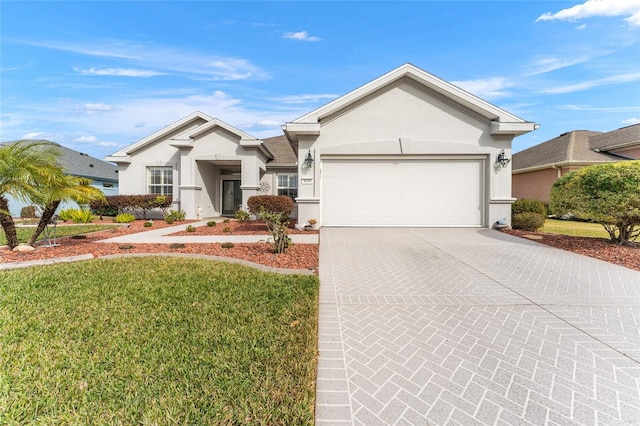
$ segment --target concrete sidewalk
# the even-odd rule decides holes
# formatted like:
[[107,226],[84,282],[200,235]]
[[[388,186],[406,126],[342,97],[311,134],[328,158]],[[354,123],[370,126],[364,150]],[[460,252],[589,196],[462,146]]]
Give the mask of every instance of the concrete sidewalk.
[[[167,244],[178,243],[221,243],[225,242],[240,243],[253,243],[265,241],[270,237],[266,233],[263,235],[227,235],[205,236],[200,235],[178,236],[170,236],[170,234],[184,231],[187,225],[182,224],[174,226],[141,232],[107,239],[98,241],[104,243],[135,243],[139,244],[148,243],[148,244],[155,243]],[[289,236],[294,244],[319,244],[319,234],[295,234]],[[225,218],[211,218],[188,224],[196,227],[205,226],[211,219],[220,222]]]

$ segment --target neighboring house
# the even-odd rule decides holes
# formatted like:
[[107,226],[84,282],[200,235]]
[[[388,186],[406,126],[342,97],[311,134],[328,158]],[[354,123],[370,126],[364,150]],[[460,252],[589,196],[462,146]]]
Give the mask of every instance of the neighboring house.
[[537,199],[545,202],[549,202],[550,191],[553,184],[560,176],[574,170],[590,165],[636,159],[640,158],[640,123],[613,131],[604,133],[584,130],[571,131],[545,142],[513,155],[512,164],[512,175],[513,196],[520,199],[524,198]]
[[[46,142],[51,143],[57,146],[61,153],[60,162],[67,174],[87,178],[92,180],[92,186],[98,188],[106,195],[118,195],[118,180],[117,167],[113,164],[104,161],[88,155],[60,145],[56,143],[47,141],[31,141],[34,142]],[[10,212],[13,216],[18,217],[22,208],[30,204],[17,201],[13,198],[9,198],[9,204]],[[77,204],[70,202],[61,205],[58,209],[69,208],[78,208]],[[13,143],[13,142],[2,143],[4,144]]]
[[246,205],[249,197],[258,194],[280,194],[292,196],[297,203],[299,224],[315,218],[323,226],[466,226],[487,227],[504,218],[510,220],[511,192],[511,169],[497,166],[496,161],[502,150],[509,157],[513,138],[536,128],[535,124],[521,119],[409,64],[406,64],[283,126],[285,135],[259,140],[215,118],[196,112],[105,159],[118,164],[121,194],[157,193],[173,195],[176,205],[192,218],[231,214]]

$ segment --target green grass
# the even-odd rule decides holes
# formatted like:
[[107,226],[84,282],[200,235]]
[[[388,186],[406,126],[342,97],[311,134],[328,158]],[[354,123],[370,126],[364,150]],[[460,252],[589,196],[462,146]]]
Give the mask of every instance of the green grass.
[[[116,227],[116,225],[88,225],[80,224],[78,225],[73,225],[57,226],[56,231],[56,237],[65,237],[80,234],[86,234]],[[17,230],[18,239],[20,243],[26,243],[34,232],[35,227],[19,227]],[[0,227],[0,245],[6,245],[6,239],[4,231]],[[44,233],[38,237],[38,241],[44,240]]]
[[0,424],[241,424],[300,425],[313,424],[315,367],[317,340],[317,277],[268,274],[243,266],[209,261],[165,258],[130,258],[55,265],[0,273]]
[[547,219],[541,231],[549,233],[566,235],[570,236],[587,237],[602,238],[609,239],[609,235],[601,224],[565,220]]

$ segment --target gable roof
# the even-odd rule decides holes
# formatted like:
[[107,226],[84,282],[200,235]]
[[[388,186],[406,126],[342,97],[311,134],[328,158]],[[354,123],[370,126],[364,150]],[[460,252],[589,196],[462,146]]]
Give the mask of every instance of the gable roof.
[[406,63],[392,71],[332,101],[325,105],[286,124],[283,128],[286,134],[291,134],[295,138],[295,134],[319,132],[319,123],[325,118],[356,103],[367,96],[404,78],[408,78],[479,114],[492,122],[492,134],[510,134],[519,135],[536,129],[536,123],[528,122],[504,110],[481,99],[460,88],[437,77],[409,63]]
[[[89,155],[63,146],[57,143],[45,140],[29,140],[29,142],[37,143],[41,142],[53,144],[58,148],[61,154],[60,158],[60,162],[67,174],[82,177],[89,178],[95,180],[114,182],[118,182],[117,166]],[[16,142],[1,143],[4,145]]]
[[596,149],[602,151],[607,151],[624,148],[629,146],[636,145],[640,146],[640,123],[625,127],[612,131],[593,136],[590,140],[591,149]]
[[620,161],[619,157],[609,154],[592,150],[590,144],[590,138],[600,134],[600,132],[589,131],[585,130],[578,130],[564,133],[557,137],[517,153],[512,156],[512,168],[513,172],[531,169],[540,169],[555,166],[574,164],[588,164]]

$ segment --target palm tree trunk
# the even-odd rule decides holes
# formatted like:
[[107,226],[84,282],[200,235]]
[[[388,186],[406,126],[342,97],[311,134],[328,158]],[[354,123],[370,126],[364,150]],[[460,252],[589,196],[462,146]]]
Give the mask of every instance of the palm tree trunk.
[[19,245],[15,224],[12,217],[9,212],[8,201],[4,196],[0,196],[0,223],[4,231],[7,242],[8,247],[12,249]]
[[33,246],[40,235],[45,229],[50,222],[54,215],[56,210],[62,201],[58,200],[47,205],[43,211],[40,220],[36,229],[29,239],[28,244]]

